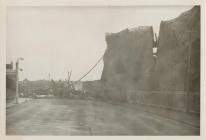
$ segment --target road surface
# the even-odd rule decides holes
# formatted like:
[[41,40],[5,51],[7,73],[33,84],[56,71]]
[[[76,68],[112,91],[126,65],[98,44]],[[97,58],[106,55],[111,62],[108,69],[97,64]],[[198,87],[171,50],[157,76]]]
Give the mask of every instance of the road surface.
[[36,99],[18,105],[7,108],[6,117],[6,131],[7,135],[199,135],[199,129],[176,121],[164,118],[154,114],[141,111],[133,108],[129,108],[124,105],[120,105],[89,100],[69,99]]

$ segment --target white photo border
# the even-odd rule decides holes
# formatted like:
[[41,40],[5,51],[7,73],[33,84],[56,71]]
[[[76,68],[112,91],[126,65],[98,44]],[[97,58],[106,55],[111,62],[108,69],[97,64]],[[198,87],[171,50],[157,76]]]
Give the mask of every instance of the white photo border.
[[[205,75],[206,67],[206,52],[205,41],[206,37],[205,32],[205,20],[206,14],[205,4],[206,4],[205,0],[0,0],[0,139],[3,140],[43,140],[47,139],[52,140],[57,140],[80,139],[103,139],[101,140],[108,139],[116,139],[120,140],[125,139],[133,139],[153,140],[160,139],[164,140],[166,139],[171,140],[175,139],[188,140],[201,140],[206,139],[206,85],[206,73]],[[200,136],[20,136],[6,136],[5,132],[6,128],[6,96],[5,98],[6,92],[6,25],[7,25],[6,21],[7,7],[36,6],[42,6],[40,7],[48,6],[60,6],[58,7],[65,6],[187,6],[190,5],[201,5],[201,93],[200,97],[201,105],[200,111],[201,109],[200,118],[201,122],[200,129]]]

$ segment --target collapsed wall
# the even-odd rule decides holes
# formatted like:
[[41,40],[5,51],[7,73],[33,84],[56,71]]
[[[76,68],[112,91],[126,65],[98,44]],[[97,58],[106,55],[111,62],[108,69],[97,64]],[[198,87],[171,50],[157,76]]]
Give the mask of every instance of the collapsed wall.
[[[190,55],[198,55],[190,60],[198,59],[196,65],[199,61],[200,57],[198,53],[200,49],[200,45],[196,44],[201,41],[200,40],[200,10],[197,6],[192,9],[182,14],[178,17],[172,20],[166,21],[162,21],[160,25],[160,31],[158,41],[158,54],[156,66],[156,75],[158,80],[156,89],[159,90],[184,90],[185,88],[185,77],[187,76],[186,72],[188,67],[188,60]],[[194,66],[195,70],[199,68]],[[191,49],[189,53],[189,48],[193,49],[192,50]],[[194,88],[198,89],[200,88],[196,87]],[[192,65],[191,68],[193,67]]]
[[157,43],[158,50],[157,57],[153,57],[152,49],[154,45],[153,31],[152,27],[142,27],[132,30],[127,29],[117,33],[106,34],[107,49],[104,56],[104,67],[101,80],[104,84],[105,89],[104,93],[109,97],[112,97],[116,99],[124,99],[134,103],[139,103],[172,108],[181,110],[185,110],[189,104],[190,110],[198,112],[199,107],[200,79],[200,7],[197,6],[182,14],[178,17],[172,20],[166,21],[162,21],[160,27],[160,31]]
[[114,98],[117,100],[126,100],[126,91],[139,89],[144,90],[148,90],[149,86],[148,84],[150,80],[151,71],[154,61],[153,54],[152,50],[154,42],[153,34],[153,30],[151,26],[146,26],[132,29],[127,29],[122,31],[118,33],[107,33],[106,35],[107,49],[103,58],[104,62],[104,67],[101,79],[105,84],[105,92],[109,98]]
[[[172,20],[166,21],[162,21],[160,25],[160,29],[158,41],[158,51],[156,63],[154,71],[155,80],[153,85],[153,89],[160,91],[166,91],[167,95],[163,93],[158,96],[164,96],[167,103],[165,106],[170,106],[173,108],[185,109],[188,101],[190,105],[194,102],[186,97],[194,93],[199,95],[200,89],[200,7],[197,6],[188,11],[184,12],[178,17]],[[198,100],[199,96],[194,97],[190,97],[191,98],[195,99],[196,105],[192,105],[193,107],[192,111],[198,111]]]

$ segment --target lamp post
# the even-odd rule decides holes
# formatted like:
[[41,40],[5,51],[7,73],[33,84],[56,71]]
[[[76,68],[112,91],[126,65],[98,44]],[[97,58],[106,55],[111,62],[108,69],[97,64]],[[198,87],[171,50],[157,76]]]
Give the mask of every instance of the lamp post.
[[[25,60],[22,58],[18,58],[16,62],[16,104],[18,104],[18,99],[19,95],[18,91],[19,93],[19,85],[18,80],[19,80],[18,76],[19,68],[19,61],[21,60]],[[20,69],[21,71],[23,70],[21,69]]]

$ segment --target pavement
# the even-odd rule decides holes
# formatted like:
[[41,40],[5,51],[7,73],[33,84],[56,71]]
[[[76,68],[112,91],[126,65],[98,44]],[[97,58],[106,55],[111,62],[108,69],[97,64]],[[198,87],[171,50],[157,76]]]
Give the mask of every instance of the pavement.
[[155,114],[163,117],[166,118],[178,121],[195,127],[200,128],[200,113],[189,111],[189,112],[177,110],[171,109],[160,107],[156,107],[147,105],[137,104],[127,104],[128,107],[130,107],[145,111],[146,112],[154,113]]
[[[7,100],[6,103],[6,108],[7,108],[17,105],[16,100],[14,99],[12,100]],[[18,98],[18,104],[19,104],[32,100],[32,98]]]
[[123,104],[115,104],[92,100],[68,99],[35,99],[25,103],[19,104],[6,109],[6,134],[9,135],[199,135],[200,129],[191,125],[183,123],[157,115],[153,113],[145,112],[141,110],[134,108],[129,107]]

